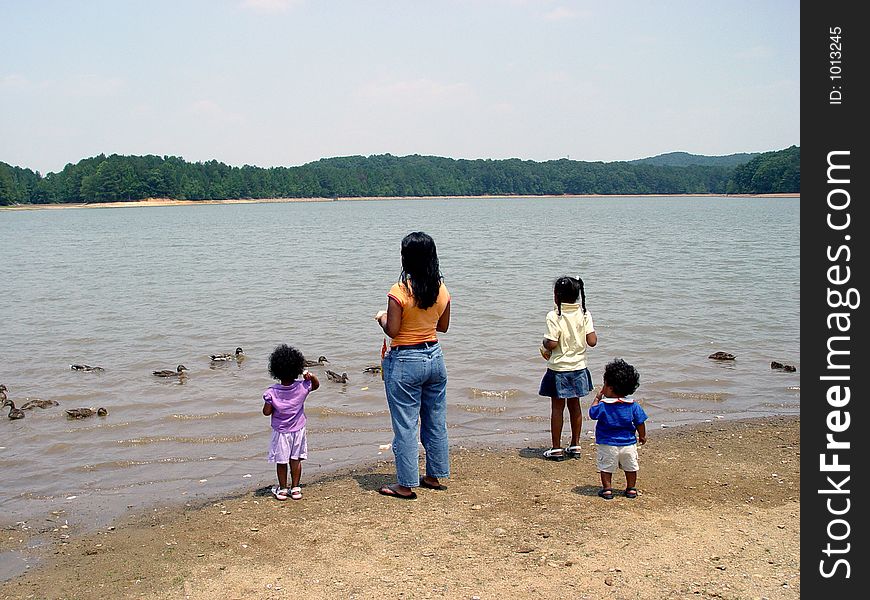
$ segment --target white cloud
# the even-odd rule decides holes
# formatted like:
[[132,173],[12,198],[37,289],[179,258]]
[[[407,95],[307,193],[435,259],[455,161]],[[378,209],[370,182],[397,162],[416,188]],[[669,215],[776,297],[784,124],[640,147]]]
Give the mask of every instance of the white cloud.
[[471,87],[464,83],[450,83],[440,82],[424,78],[409,80],[373,82],[363,85],[353,93],[356,97],[382,103],[396,104],[408,107],[458,105],[474,100],[475,95]]
[[241,123],[245,120],[243,115],[228,110],[224,108],[218,103],[209,99],[203,99],[193,102],[189,107],[189,111],[196,116],[218,123],[227,124]]
[[125,83],[123,79],[115,77],[107,77],[95,75],[83,75],[64,82],[59,82],[58,86],[70,96],[79,97],[94,98],[114,96],[124,87]]
[[548,21],[561,21],[573,19],[583,16],[582,12],[575,9],[563,6],[560,6],[552,9],[545,13],[542,18]]
[[31,89],[35,86],[34,82],[24,76],[16,74],[11,74],[0,77],[0,89],[15,91],[23,91]]
[[295,5],[300,3],[302,0],[242,0],[241,5],[242,8],[264,13],[274,13],[285,12]]
[[759,45],[757,46],[750,47],[736,53],[734,58],[752,60],[771,58],[774,54],[773,50],[767,46]]
[[98,98],[115,96],[121,91],[125,84],[125,80],[121,78],[96,75],[80,75],[62,79],[40,80],[33,80],[18,74],[10,74],[0,78],[0,89],[12,92],[36,92],[49,93],[58,97],[75,98]]

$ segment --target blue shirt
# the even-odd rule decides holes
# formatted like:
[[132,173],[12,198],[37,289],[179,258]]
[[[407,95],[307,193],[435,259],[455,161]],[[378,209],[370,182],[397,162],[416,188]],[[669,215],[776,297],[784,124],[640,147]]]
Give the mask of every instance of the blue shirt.
[[642,407],[630,398],[626,398],[627,402],[620,399],[607,399],[591,406],[589,410],[589,418],[597,420],[596,429],[596,443],[604,445],[623,446],[635,444],[636,440],[635,432],[638,426],[647,420],[647,416]]

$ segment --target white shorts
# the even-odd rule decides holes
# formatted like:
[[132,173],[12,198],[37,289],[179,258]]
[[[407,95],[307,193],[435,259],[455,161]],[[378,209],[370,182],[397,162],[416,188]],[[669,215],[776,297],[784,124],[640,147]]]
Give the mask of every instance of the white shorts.
[[597,467],[599,472],[614,473],[620,468],[624,471],[631,472],[639,471],[637,444],[632,444],[625,446],[597,445]]

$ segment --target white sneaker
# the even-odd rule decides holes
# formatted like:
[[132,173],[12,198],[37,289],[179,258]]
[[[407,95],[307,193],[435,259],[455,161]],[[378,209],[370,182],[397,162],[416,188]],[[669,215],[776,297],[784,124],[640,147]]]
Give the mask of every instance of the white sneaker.
[[289,493],[287,488],[280,488],[277,484],[271,487],[271,492],[276,499],[281,501],[289,499]]

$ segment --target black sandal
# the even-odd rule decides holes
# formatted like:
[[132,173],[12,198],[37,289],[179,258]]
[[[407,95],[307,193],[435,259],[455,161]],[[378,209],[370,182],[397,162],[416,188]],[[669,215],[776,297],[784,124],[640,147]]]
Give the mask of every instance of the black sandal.
[[612,488],[603,488],[598,492],[598,496],[606,500],[612,500],[614,497]]
[[378,493],[385,496],[405,500],[414,500],[417,498],[417,494],[413,491],[408,495],[399,494],[397,491],[388,485],[385,485],[378,489]]
[[638,494],[637,489],[634,487],[627,487],[624,492],[624,496],[628,498],[633,499],[637,498]]

